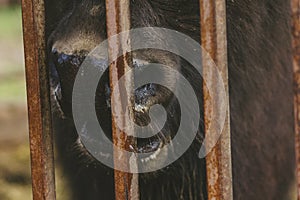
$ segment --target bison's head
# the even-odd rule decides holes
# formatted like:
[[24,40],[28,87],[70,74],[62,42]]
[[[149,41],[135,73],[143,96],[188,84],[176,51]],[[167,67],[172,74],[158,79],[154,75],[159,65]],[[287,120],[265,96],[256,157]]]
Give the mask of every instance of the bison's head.
[[[50,64],[54,103],[62,115],[60,116],[72,121],[73,119],[72,104],[72,95],[74,83],[78,71],[85,59],[91,51],[107,38],[106,31],[106,21],[104,1],[89,1],[85,0],[80,2],[75,2],[73,8],[58,25],[48,41],[49,57]],[[133,96],[134,100],[132,109],[134,113],[134,117],[133,121],[140,126],[147,126],[151,121],[149,115],[149,111],[153,105],[158,104],[162,105],[165,109],[167,114],[167,119],[162,129],[154,136],[147,138],[137,138],[137,145],[132,146],[132,151],[139,153],[147,153],[152,152],[150,156],[143,158],[143,162],[152,165],[159,164],[156,162],[164,162],[168,154],[161,150],[163,146],[169,143],[176,133],[180,124],[180,106],[177,99],[171,90],[159,84],[149,83],[138,88],[134,91]],[[183,21],[176,21],[176,27],[173,27],[175,22],[172,16],[172,10],[167,10],[163,13],[164,8],[170,8],[155,1],[147,2],[133,1],[131,5],[131,15],[132,28],[155,26],[170,28],[175,28],[183,32],[188,33],[191,29],[199,31],[199,27],[193,27],[185,22],[188,20],[194,20],[198,18],[198,9],[192,8],[194,4],[181,5],[183,16],[177,18]],[[141,69],[151,63],[159,63],[171,67],[184,75],[191,83],[194,87],[200,101],[201,98],[201,79],[196,71],[191,68],[189,64],[178,56],[166,51],[153,49],[146,49],[142,50],[137,50],[132,52],[133,64],[132,68]],[[109,84],[109,74],[108,69],[106,69],[98,84],[95,101],[95,107],[98,120],[107,137],[111,139],[111,90]],[[161,78],[176,90],[177,84],[176,79],[167,71],[161,74]],[[81,146],[80,151],[82,151],[93,160],[93,159],[85,149],[77,135],[72,122],[72,143]],[[157,32],[156,39],[162,43],[166,42],[164,36]],[[108,66],[108,60],[101,60],[100,65]],[[186,19],[187,14],[184,17],[185,12],[195,12]],[[192,37],[199,38],[192,34],[189,34]],[[139,38],[134,38],[131,40],[139,40]],[[161,159],[157,159],[159,154]]]

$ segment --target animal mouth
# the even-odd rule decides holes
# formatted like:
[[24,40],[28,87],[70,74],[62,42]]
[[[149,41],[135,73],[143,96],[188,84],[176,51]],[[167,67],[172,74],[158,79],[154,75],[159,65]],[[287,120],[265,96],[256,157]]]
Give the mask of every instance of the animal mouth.
[[156,136],[152,136],[154,137],[143,139],[145,138],[138,138],[137,141],[137,152],[140,153],[151,153],[157,151],[164,146],[164,145],[163,141]]
[[[131,149],[130,150],[135,153],[138,153],[140,158],[141,162],[146,163],[157,160],[159,156],[161,156],[164,147],[171,141],[171,137],[169,136],[168,131],[163,128],[162,130],[161,130],[153,136],[146,138],[135,138],[135,145],[130,145]],[[135,117],[134,122],[138,125],[143,127],[148,125],[151,127],[149,124],[151,119],[150,118],[148,114],[149,110],[149,107],[146,107],[136,103],[134,107]]]
[[[162,159],[167,154],[161,155],[163,154],[165,145],[169,144],[172,138],[171,137],[170,130],[166,127],[166,123],[162,128],[158,128],[159,125],[154,121],[152,123],[149,113],[150,108],[156,104],[160,104],[162,106],[166,109],[168,103],[162,102],[161,103],[161,99],[156,99],[157,91],[159,91],[159,85],[153,84],[147,84],[136,90],[135,99],[135,104],[133,108],[134,116],[134,123],[139,126],[143,127],[148,126],[153,130],[155,135],[147,138],[136,138],[136,148],[133,148],[133,152],[141,154],[139,157],[144,164],[148,162]],[[142,132],[138,134],[143,134],[143,130],[139,130]]]
[[165,143],[160,139],[156,136],[154,136],[148,139],[138,139],[138,153],[148,153],[147,156],[140,156],[141,162],[144,163],[148,163],[148,162],[157,160],[158,157],[161,156],[162,151],[163,153],[163,148],[165,145]]

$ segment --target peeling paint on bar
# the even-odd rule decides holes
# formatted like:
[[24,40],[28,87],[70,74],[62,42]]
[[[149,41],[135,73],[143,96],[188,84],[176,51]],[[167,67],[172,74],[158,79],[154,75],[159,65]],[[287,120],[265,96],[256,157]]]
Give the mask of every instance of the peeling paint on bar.
[[[224,83],[227,95],[228,102],[229,102],[228,87],[228,75],[227,52],[226,23],[226,7],[225,0],[200,0],[200,10],[201,18],[200,22],[201,26],[201,43],[203,48],[207,51],[218,67],[218,69],[221,73]],[[228,111],[225,123],[221,137],[217,144],[211,152],[206,157],[207,180],[208,200],[233,200],[232,177],[231,146],[230,137],[229,104],[228,106]],[[219,112],[220,106],[220,101],[217,99],[212,99],[209,94],[204,82],[203,88],[204,94],[204,113],[205,129],[207,130],[210,125],[210,118],[213,106],[215,112]],[[214,68],[209,67],[209,59],[203,56],[203,75],[204,80],[214,82],[216,78]],[[218,94],[218,89],[216,86],[211,92]]]
[[[121,32],[130,30],[130,0],[106,0],[106,12],[107,32],[108,38]],[[139,200],[138,179],[138,174],[132,174],[115,170],[114,178],[115,182],[115,192],[116,200]],[[127,53],[115,61],[110,66],[110,85],[111,89],[117,85],[119,80],[132,65],[132,61],[131,54]],[[112,116],[113,143],[116,147],[129,151],[129,144],[135,144],[136,142],[132,138],[122,131],[118,129],[117,124]],[[123,49],[130,49],[130,36],[128,34],[120,40],[109,41],[109,53],[110,57],[114,57]],[[123,155],[117,155],[114,151],[114,165],[121,165],[123,169],[125,168],[130,169],[133,164],[135,168],[134,160]],[[121,97],[120,95],[116,95],[115,98],[110,102],[120,102],[117,104],[112,103],[112,110],[121,110]],[[127,79],[125,84],[133,88],[133,76],[129,79]],[[130,97],[128,95],[127,102],[130,109],[131,106]],[[123,87],[121,91],[126,91],[124,85],[119,87]],[[121,123],[126,123],[124,117]]]
[[55,187],[54,166],[51,119],[49,88],[48,70],[46,66],[45,30],[45,17],[44,0],[22,0],[23,29],[25,54],[26,74],[27,94],[29,125],[30,145],[33,198],[35,200],[55,200]]

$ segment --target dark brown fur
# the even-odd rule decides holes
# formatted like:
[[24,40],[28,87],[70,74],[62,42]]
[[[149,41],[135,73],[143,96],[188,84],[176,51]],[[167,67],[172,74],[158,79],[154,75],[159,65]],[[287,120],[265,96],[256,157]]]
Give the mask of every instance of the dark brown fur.
[[[294,170],[293,107],[290,19],[289,3],[285,0],[227,0],[227,26],[229,69],[230,103],[232,146],[234,199],[249,200],[287,200],[295,177]],[[73,8],[70,2],[56,4],[49,0],[48,21],[48,32],[53,32],[49,38],[49,51],[54,46],[61,53],[83,57],[97,45],[106,38],[105,15],[104,0],[86,0],[78,1]],[[62,114],[66,110],[59,108],[60,104],[54,101],[57,145],[62,162],[74,195],[71,199],[113,199],[113,171],[103,166],[88,155],[83,146],[78,145],[76,132],[71,116],[66,113]],[[207,199],[205,188],[205,161],[197,158],[197,150],[200,144],[195,141],[196,148],[192,147],[173,165],[151,175],[142,175],[140,179],[141,199],[145,200],[176,199]],[[157,26],[178,30],[199,41],[199,6],[197,0],[131,0],[132,27]],[[67,98],[65,107],[69,106],[74,70],[65,72],[63,77],[57,77],[56,72],[52,72],[52,82],[54,86],[62,82],[62,101]],[[182,73],[187,76],[200,94],[201,79],[194,75],[185,61],[177,62],[180,66]],[[140,54],[144,57],[158,57],[160,62],[168,62],[170,54],[163,57],[161,53],[151,54],[147,51]],[[53,11],[57,12],[58,18],[62,18],[60,25],[56,24],[57,19],[50,16]],[[203,130],[199,126],[199,138]],[[69,11],[61,14],[67,7]],[[110,120],[108,116],[106,120],[108,125]]]

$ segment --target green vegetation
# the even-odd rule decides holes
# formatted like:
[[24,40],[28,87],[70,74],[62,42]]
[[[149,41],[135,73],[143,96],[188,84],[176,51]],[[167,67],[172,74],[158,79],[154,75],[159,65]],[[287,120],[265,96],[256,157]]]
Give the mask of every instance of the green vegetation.
[[20,6],[16,6],[12,7],[4,7],[0,8],[0,72],[0,103],[6,102],[15,103],[21,102],[25,103],[25,82],[24,73],[23,58],[22,30],[21,15],[21,10]]
[[[19,200],[17,199],[27,200],[32,199],[31,185],[28,137],[27,115],[26,108],[25,75],[25,68],[23,62],[24,58],[23,53],[21,17],[21,8],[19,7],[12,7],[0,8],[0,131],[0,200]],[[58,199],[69,199],[69,192],[65,182],[63,173],[58,166],[56,170],[57,195]]]
[[20,102],[24,102],[26,98],[24,97],[26,96],[25,91],[24,76],[22,75],[14,75],[12,76],[7,76],[1,77],[0,75],[0,102],[13,102],[17,103]]
[[31,190],[30,165],[28,140],[27,119],[25,95],[25,81],[23,61],[23,46],[22,42],[21,9],[19,5],[14,7],[1,7],[0,10],[0,131],[0,200],[12,200],[21,199],[26,200],[32,199]]
[[6,7],[0,8],[0,38],[3,39],[3,38],[10,39],[15,39],[16,37],[20,37],[20,33],[22,32],[21,13],[21,8],[18,6],[14,6],[16,7]]

